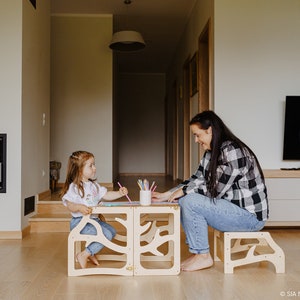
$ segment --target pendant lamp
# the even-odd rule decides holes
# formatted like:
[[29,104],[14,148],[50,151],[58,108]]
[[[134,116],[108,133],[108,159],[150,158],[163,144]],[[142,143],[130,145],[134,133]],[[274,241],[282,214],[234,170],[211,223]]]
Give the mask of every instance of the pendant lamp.
[[[113,50],[124,52],[126,52],[142,50],[146,45],[142,36],[139,32],[135,31],[127,30],[122,30],[124,31],[119,31],[114,33],[110,44],[109,47]],[[131,0],[125,0],[123,4],[129,5],[131,2]]]

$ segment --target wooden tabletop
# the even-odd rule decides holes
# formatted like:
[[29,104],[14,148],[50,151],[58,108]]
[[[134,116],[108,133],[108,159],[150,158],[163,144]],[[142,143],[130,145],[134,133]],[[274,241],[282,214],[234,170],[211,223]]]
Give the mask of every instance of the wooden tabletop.
[[265,169],[263,171],[265,178],[300,178],[300,170],[290,170],[272,169]]

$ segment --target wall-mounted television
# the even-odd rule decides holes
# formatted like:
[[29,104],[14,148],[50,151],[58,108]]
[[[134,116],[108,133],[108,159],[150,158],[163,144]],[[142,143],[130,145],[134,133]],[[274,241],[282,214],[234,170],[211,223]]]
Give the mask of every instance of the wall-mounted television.
[[285,111],[284,137],[283,154],[283,160],[300,160],[300,96],[286,96]]

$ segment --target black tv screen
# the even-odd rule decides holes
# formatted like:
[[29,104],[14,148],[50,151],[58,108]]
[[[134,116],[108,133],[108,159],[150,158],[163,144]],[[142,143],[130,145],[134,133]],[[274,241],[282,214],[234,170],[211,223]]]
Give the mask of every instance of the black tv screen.
[[283,160],[300,160],[300,96],[286,96],[285,116],[284,137]]

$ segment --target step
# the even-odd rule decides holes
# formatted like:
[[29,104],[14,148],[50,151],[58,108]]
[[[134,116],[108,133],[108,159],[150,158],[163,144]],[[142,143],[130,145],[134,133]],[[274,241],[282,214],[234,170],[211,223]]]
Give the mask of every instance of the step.
[[34,216],[29,219],[30,229],[30,233],[37,232],[69,232],[70,230],[70,221],[71,217],[70,213],[65,214],[61,213],[56,214],[52,213],[47,213],[43,214],[38,214]]
[[62,201],[56,201],[50,200],[52,201],[48,201],[42,200],[44,201],[38,201],[37,204],[37,213],[40,214],[65,214],[69,213],[68,209],[63,205]]
[[[34,216],[29,219],[30,229],[31,227],[30,233],[36,232],[34,233],[41,232],[69,232],[70,230],[70,221],[71,217],[70,213],[66,214],[51,214],[45,213],[47,214],[38,214]],[[118,230],[118,229],[122,228],[122,225],[113,218],[117,217],[118,216],[108,215],[105,216],[106,222],[108,222],[114,227]]]

